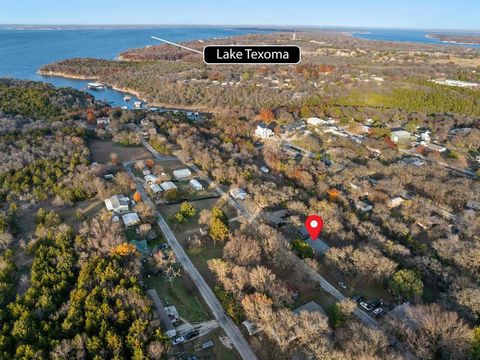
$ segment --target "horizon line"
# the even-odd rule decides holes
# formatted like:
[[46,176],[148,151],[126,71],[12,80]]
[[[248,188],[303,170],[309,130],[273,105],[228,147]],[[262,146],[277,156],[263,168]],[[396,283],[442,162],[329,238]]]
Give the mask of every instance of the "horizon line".
[[475,29],[471,28],[440,28],[418,27],[414,27],[394,26],[390,27],[361,25],[357,26],[353,25],[302,25],[286,24],[282,25],[276,24],[180,24],[132,24],[111,23],[103,24],[73,24],[37,23],[0,23],[0,27],[19,27],[23,26],[28,27],[119,27],[173,27],[177,26],[182,27],[220,27],[243,28],[255,27],[268,29],[271,28],[289,30],[293,31],[305,29],[305,30],[340,29],[373,29],[396,30],[420,30],[443,31],[459,31],[480,32],[480,28]]

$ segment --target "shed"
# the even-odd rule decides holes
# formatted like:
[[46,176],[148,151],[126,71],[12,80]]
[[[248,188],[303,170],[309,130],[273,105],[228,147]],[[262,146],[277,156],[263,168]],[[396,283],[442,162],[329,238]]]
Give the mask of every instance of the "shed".
[[373,206],[370,204],[366,202],[362,201],[358,201],[355,205],[356,209],[362,212],[369,212],[373,210]]
[[189,178],[192,174],[190,170],[186,168],[184,169],[182,169],[173,171],[173,173],[174,177],[178,180],[181,180]]
[[196,191],[198,191],[203,190],[203,186],[202,185],[198,180],[194,179],[190,180],[190,186]]
[[263,217],[266,223],[271,226],[277,228],[282,226],[286,224],[288,215],[288,210],[283,209],[281,210],[266,212],[264,213]]
[[129,213],[122,216],[122,219],[124,223],[127,228],[138,224],[139,222],[140,224],[140,219],[136,213]]
[[177,189],[177,187],[173,182],[167,181],[169,182],[164,182],[160,184],[160,186],[163,190],[164,191],[172,190],[173,189]]

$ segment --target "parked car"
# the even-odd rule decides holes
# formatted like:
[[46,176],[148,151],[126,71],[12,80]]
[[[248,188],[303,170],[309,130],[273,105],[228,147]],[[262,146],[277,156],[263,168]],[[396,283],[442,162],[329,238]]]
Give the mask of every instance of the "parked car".
[[183,343],[185,341],[185,337],[181,336],[179,337],[178,337],[172,340],[172,344],[175,345],[177,345]]
[[379,307],[375,309],[374,308],[373,312],[375,315],[379,315],[379,314],[383,313],[383,308]]
[[189,333],[185,336],[187,340],[192,339],[192,338],[197,336],[201,333],[197,330],[194,331]]
[[364,309],[368,311],[370,311],[374,309],[369,303],[365,302],[361,301],[363,302],[360,302],[360,306]]
[[359,302],[363,300],[363,296],[362,296],[358,294],[354,295],[351,298],[351,300],[358,303]]
[[346,284],[342,281],[338,281],[337,283],[341,288],[346,289],[347,289],[347,288]]
[[268,167],[264,166],[263,165],[260,169],[261,171],[265,173],[269,173],[269,171]]

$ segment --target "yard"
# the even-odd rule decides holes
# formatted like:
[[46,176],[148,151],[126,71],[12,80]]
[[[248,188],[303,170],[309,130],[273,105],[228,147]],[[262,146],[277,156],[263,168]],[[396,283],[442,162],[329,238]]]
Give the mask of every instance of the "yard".
[[198,294],[192,281],[185,273],[181,277],[173,279],[171,283],[162,277],[160,276],[152,276],[149,278],[144,279],[146,285],[150,288],[156,289],[161,299],[165,306],[170,305],[175,305],[181,317],[192,323],[210,320],[212,317]]

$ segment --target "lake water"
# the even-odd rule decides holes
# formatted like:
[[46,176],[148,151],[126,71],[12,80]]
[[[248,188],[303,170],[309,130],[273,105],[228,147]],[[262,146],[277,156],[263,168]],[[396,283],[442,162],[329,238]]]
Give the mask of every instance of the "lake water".
[[[51,83],[57,86],[68,86],[90,92],[98,99],[120,106],[127,105],[123,99],[123,93],[109,89],[102,91],[93,91],[86,88],[87,81],[41,76],[37,74],[37,70],[43,65],[65,59],[77,57],[91,57],[107,59],[114,59],[121,52],[128,49],[160,44],[149,37],[152,35],[172,41],[177,42],[199,39],[221,38],[252,33],[262,33],[276,31],[271,29],[257,29],[253,28],[237,29],[227,29],[223,27],[156,27],[144,28],[51,29],[20,29],[0,28],[0,77],[8,77],[42,81]],[[426,43],[444,44],[437,40],[425,37],[431,32],[417,30],[347,29],[337,29],[335,30],[348,32],[359,38],[374,40]],[[480,44],[469,46],[480,48]],[[456,46],[453,44],[445,44],[445,46]],[[131,103],[137,99],[132,99]]]
[[16,29],[0,28],[0,77],[8,77],[48,82],[56,86],[67,86],[87,91],[97,98],[118,106],[131,105],[137,98],[133,98],[128,104],[123,99],[123,93],[110,89],[102,91],[88,90],[86,85],[89,81],[42,76],[37,74],[37,70],[43,65],[65,59],[77,57],[91,57],[107,59],[115,59],[118,54],[124,50],[160,44],[149,36],[154,36],[177,42],[200,39],[222,38],[251,33],[263,33],[269,30],[249,29],[227,29],[219,27],[159,27],[156,28],[68,29]]
[[[470,44],[466,45],[450,43],[444,43],[436,39],[429,38],[425,35],[432,34],[443,34],[450,33],[447,31],[434,31],[402,29],[375,29],[371,30],[367,29],[361,30],[344,30],[347,32],[352,33],[352,36],[359,38],[370,40],[374,40],[398,42],[407,42],[431,44],[450,46],[462,46],[480,49],[480,44]],[[480,36],[480,32],[455,32],[454,35],[475,35]]]

